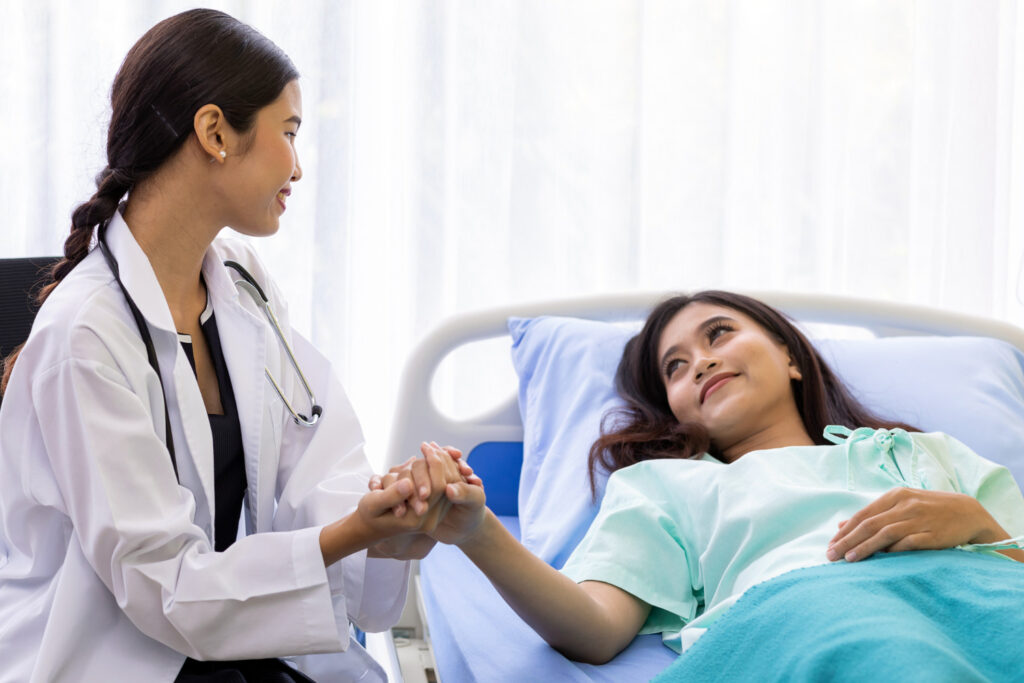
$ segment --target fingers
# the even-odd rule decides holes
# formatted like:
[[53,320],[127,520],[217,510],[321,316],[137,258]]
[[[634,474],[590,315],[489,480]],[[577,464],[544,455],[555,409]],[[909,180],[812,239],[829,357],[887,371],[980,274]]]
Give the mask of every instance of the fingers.
[[[390,486],[403,477],[411,480],[409,474],[401,472],[400,468],[394,468],[385,475],[375,475],[371,478],[369,486],[370,490],[381,490]],[[393,507],[392,510],[397,517],[402,517],[406,512],[408,504],[404,501]]]
[[409,469],[413,480],[415,495],[410,502],[411,506],[416,513],[421,515],[426,511],[427,507],[426,500],[431,494],[432,486],[428,464],[425,457],[424,459],[418,459],[412,463]]
[[850,533],[859,527],[865,520],[883,513],[894,506],[905,489],[891,489],[860,510],[847,520],[840,524],[840,528],[830,541],[829,546],[838,545]]
[[442,494],[444,487],[447,482],[446,464],[452,462],[451,459],[442,449],[431,444],[422,443],[421,448],[427,465],[430,484],[429,497],[431,502],[438,499]]
[[[461,450],[452,446],[444,446],[443,448],[453,459],[457,460],[461,459],[463,454]],[[435,441],[430,443],[436,447],[438,447]]]
[[404,501],[413,491],[412,484],[406,479],[401,479],[390,486],[381,490],[371,491],[364,496],[366,508],[372,516],[381,516]]
[[868,558],[877,552],[901,549],[915,549],[919,546],[910,540],[912,536],[921,535],[919,530],[913,523],[904,520],[888,521],[883,518],[873,518],[861,525],[862,529],[856,531],[840,545],[835,546],[829,550],[829,559],[837,559],[841,555],[848,563]]
[[[393,506],[392,511],[396,517],[402,517],[410,511],[420,517],[424,516],[444,495],[445,487],[449,482],[469,482],[482,487],[482,481],[473,474],[473,470],[465,461],[461,450],[450,446],[442,447],[435,442],[428,444],[424,441],[420,447],[422,458],[411,457],[403,464],[392,467],[385,475],[374,475],[370,478],[368,487],[371,492],[385,490],[396,482],[404,480],[411,483],[411,494]],[[443,515],[443,511],[440,515],[434,514],[432,518],[440,519]]]
[[462,457],[461,451],[449,446],[443,448],[435,442],[430,442],[430,445],[433,449],[443,467],[443,471],[445,474],[445,481],[441,485],[442,490],[445,483],[463,481],[473,474],[473,470],[465,461]]

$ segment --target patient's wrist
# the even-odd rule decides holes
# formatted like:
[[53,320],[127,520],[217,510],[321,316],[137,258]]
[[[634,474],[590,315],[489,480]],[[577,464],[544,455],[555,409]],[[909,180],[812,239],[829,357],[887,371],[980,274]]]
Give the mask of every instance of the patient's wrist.
[[494,542],[496,534],[504,530],[503,525],[489,508],[484,508],[483,518],[479,524],[456,544],[462,551],[472,558],[475,553],[486,552],[488,545]]
[[984,507],[980,502],[972,498],[976,506],[975,514],[977,519],[978,530],[967,543],[993,543],[1004,540],[1008,538],[1008,534],[998,523]]

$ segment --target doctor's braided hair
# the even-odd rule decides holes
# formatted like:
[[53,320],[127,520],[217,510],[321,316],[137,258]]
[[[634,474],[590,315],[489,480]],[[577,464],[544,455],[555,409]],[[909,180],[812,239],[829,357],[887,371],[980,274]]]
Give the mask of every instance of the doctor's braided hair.
[[596,498],[598,471],[612,472],[644,460],[674,458],[678,459],[695,458],[706,452],[717,456],[705,427],[696,423],[680,423],[670,409],[658,358],[658,349],[663,331],[681,310],[692,303],[704,303],[729,308],[749,317],[785,347],[802,376],[802,380],[790,380],[798,411],[809,436],[820,446],[828,443],[823,436],[824,427],[835,424],[854,428],[865,427],[920,431],[914,427],[873,414],[853,396],[807,338],[785,315],[757,299],[730,292],[709,290],[687,295],[672,296],[654,308],[641,331],[627,342],[616,373],[616,389],[627,405],[604,415],[601,426],[601,435],[592,446],[589,455],[589,473],[591,489]]
[[[143,35],[128,52],[114,80],[111,92],[111,116],[106,145],[107,165],[96,177],[96,193],[73,211],[71,230],[65,242],[63,258],[51,267],[36,300],[40,306],[64,278],[88,255],[96,238],[96,229],[109,223],[125,195],[156,172],[169,159],[193,136],[195,111],[208,103],[219,106],[231,127],[242,134],[253,129],[257,112],[277,99],[286,85],[299,77],[298,71],[284,52],[256,30],[220,11],[196,8],[162,20]],[[5,359],[0,391],[5,391],[22,343]]]

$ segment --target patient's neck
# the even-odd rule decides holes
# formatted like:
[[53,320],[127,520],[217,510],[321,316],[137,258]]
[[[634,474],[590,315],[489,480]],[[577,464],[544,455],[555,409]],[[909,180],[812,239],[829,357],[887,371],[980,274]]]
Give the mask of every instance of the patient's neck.
[[808,434],[798,413],[795,418],[788,418],[780,421],[770,422],[759,428],[752,430],[738,430],[737,434],[726,434],[716,438],[712,436],[712,443],[721,461],[731,463],[746,454],[754,451],[796,446],[808,446],[816,444]]

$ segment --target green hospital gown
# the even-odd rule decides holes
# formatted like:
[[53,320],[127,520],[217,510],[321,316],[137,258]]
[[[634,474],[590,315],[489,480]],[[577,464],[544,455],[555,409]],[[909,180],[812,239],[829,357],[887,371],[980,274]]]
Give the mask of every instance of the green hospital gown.
[[850,430],[830,427],[825,432],[837,445],[789,447],[750,452],[728,465],[706,454],[695,460],[651,460],[617,471],[610,477],[600,510],[588,532],[561,571],[575,581],[596,580],[620,587],[653,607],[640,633],[662,633],[665,644],[682,653],[750,587],[791,570],[828,563],[825,552],[840,523],[896,485],[975,496],[1010,536],[1024,535],[1024,498],[1008,470],[977,455],[963,444],[946,434],[857,429],[844,441],[830,436]]

